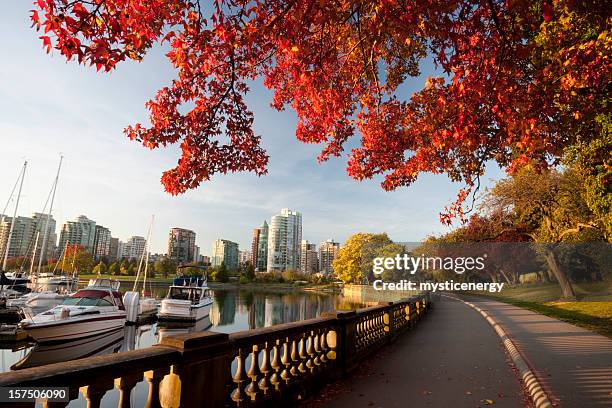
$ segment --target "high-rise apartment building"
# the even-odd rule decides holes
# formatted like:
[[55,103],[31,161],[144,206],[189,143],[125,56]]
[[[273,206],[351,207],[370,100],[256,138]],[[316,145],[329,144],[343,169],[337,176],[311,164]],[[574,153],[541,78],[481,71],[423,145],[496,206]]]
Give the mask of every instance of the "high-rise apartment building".
[[128,239],[125,245],[124,250],[125,257],[129,259],[134,259],[138,260],[142,257],[145,252],[146,248],[146,239],[141,236],[133,236]]
[[338,255],[340,244],[332,239],[329,239],[320,243],[319,248],[319,271],[325,274],[329,275],[333,274],[333,267],[332,265],[334,260]]
[[167,255],[178,265],[189,263],[193,261],[195,252],[195,242],[196,236],[195,232],[187,229],[179,228],[172,228],[169,233]]
[[119,239],[117,238],[112,238],[111,236],[110,240],[109,251],[109,261],[113,262],[119,260],[121,257],[119,251]]
[[194,247],[194,256],[192,262],[198,263],[199,261],[200,263],[200,247],[196,245]]
[[94,250],[95,232],[96,222],[87,218],[86,216],[81,215],[74,221],[68,221],[62,225],[58,247],[63,249],[67,245],[78,245],[84,247],[86,251],[93,254]]
[[268,238],[268,225],[265,220],[261,226],[256,228],[253,230],[251,250],[251,260],[256,272],[257,271],[266,271],[267,267]]
[[280,214],[273,216],[269,227],[268,238],[267,271],[283,271],[289,269],[300,269],[300,248],[302,237],[302,216],[300,212],[294,211],[286,208],[281,210]]
[[220,266],[223,261],[228,271],[234,271],[238,270],[239,262],[239,248],[238,243],[223,239],[218,239],[213,243],[212,250],[211,264],[214,268]]
[[111,233],[109,229],[100,225],[96,225],[95,228],[94,245],[93,254],[94,258],[99,260],[103,258],[110,259],[111,247]]
[[301,240],[300,261],[300,269],[301,273],[306,274],[310,274],[318,272],[318,253],[316,249],[316,244],[310,243],[306,240]]
[[[11,217],[5,217],[0,226],[0,260],[4,257],[8,245],[8,258],[21,257],[30,257],[34,247],[34,241],[36,233],[36,223],[33,218],[20,216],[16,217],[9,245],[9,240],[10,231],[13,220]],[[39,238],[39,245],[42,245],[42,235]]]
[[252,262],[252,253],[249,251],[243,250],[245,251],[239,251],[239,266],[245,266],[247,263]]
[[[39,237],[36,254],[36,260],[38,260],[41,253],[45,231],[47,231],[46,249],[43,253],[43,262],[54,257],[57,241],[56,226],[56,222],[52,215],[35,212],[31,218],[34,220],[36,231],[32,238],[35,245],[36,235]],[[47,226],[47,217],[49,221]]]
[[[47,214],[38,213],[34,213],[32,217],[26,217],[18,216],[14,226],[8,253],[8,258],[17,257],[26,257],[31,258],[36,247],[35,259],[35,263],[38,262],[39,257],[43,252],[43,261],[52,258],[54,254],[57,237],[55,232],[56,226],[56,222],[51,215],[48,226],[46,224]],[[3,221],[0,215],[0,259],[4,256],[13,218],[5,216]],[[48,227],[47,231],[46,250],[42,251],[45,229]],[[38,242],[35,241],[38,236]]]

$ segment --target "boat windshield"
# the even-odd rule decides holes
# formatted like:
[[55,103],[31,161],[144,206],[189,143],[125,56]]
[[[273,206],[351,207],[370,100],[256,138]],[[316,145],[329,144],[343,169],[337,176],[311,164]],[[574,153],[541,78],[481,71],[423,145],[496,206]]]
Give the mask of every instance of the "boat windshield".
[[174,299],[180,300],[184,300],[199,301],[203,290],[197,288],[183,287],[171,287],[170,289],[169,298]]
[[65,299],[62,303],[62,305],[83,306],[115,306],[108,299],[104,298],[80,297],[78,298],[70,297]]
[[112,295],[109,291],[96,290],[92,290],[84,289],[65,299],[62,305],[94,306],[114,306],[115,304],[113,301]]

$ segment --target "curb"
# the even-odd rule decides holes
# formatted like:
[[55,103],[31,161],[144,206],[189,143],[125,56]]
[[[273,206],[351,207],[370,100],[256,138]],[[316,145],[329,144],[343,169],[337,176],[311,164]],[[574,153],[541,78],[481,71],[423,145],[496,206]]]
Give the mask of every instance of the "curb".
[[496,320],[486,312],[472,303],[468,302],[456,297],[451,297],[460,301],[469,306],[481,314],[485,319],[489,323],[499,336],[512,359],[527,390],[536,408],[553,408],[554,406],[533,372],[513,342],[510,337]]

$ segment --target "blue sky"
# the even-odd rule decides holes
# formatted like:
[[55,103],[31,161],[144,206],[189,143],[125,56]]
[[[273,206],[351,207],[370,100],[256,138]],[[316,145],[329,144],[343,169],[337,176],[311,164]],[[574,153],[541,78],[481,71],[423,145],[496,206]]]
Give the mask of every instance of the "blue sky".
[[[248,99],[255,114],[255,128],[270,156],[269,175],[260,178],[248,173],[218,175],[195,190],[177,197],[166,194],[159,181],[162,171],[175,166],[179,154],[176,147],[151,151],[128,139],[121,133],[125,126],[148,118],[143,104],[174,77],[174,72],[159,48],[153,49],[142,63],[124,62],[111,74],[96,73],[94,69],[67,62],[58,54],[46,55],[35,31],[29,27],[30,1],[8,1],[0,18],[0,114],[0,205],[4,206],[24,158],[30,162],[19,213],[25,215],[41,210],[52,183],[60,152],[65,156],[54,212],[58,224],[82,214],[111,229],[113,236],[124,240],[133,235],[145,235],[151,214],[156,216],[151,245],[152,252],[165,252],[168,229],[175,226],[194,229],[202,254],[209,254],[213,239],[224,238],[238,242],[243,250],[250,246],[251,230],[286,206],[303,213],[303,238],[317,243],[329,237],[342,241],[355,232],[387,232],[395,241],[418,241],[428,235],[448,230],[439,223],[438,214],[455,195],[460,186],[450,183],[445,176],[423,175],[414,186],[384,193],[377,180],[358,182],[346,176],[344,158],[317,165],[316,158],[321,147],[299,143],[294,136],[296,117],[291,111],[277,112],[268,106],[272,95],[258,83],[254,85]],[[502,176],[501,170],[491,167],[483,179],[486,183]],[[423,78],[414,80],[405,87],[407,93],[423,85]]]

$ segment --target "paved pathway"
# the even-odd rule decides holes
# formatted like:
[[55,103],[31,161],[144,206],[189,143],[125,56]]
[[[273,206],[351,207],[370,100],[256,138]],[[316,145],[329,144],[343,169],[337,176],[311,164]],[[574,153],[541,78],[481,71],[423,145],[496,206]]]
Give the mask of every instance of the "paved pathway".
[[470,296],[469,300],[484,310],[501,324],[529,364],[553,402],[557,402],[561,408],[581,408],[612,407],[612,339],[534,312],[500,302]]
[[459,301],[441,298],[416,329],[401,336],[397,341],[368,360],[347,379],[334,384],[324,389],[321,395],[307,402],[306,406],[325,407],[385,407],[454,407],[524,407],[525,400],[519,380],[512,370],[499,337],[481,315]]

